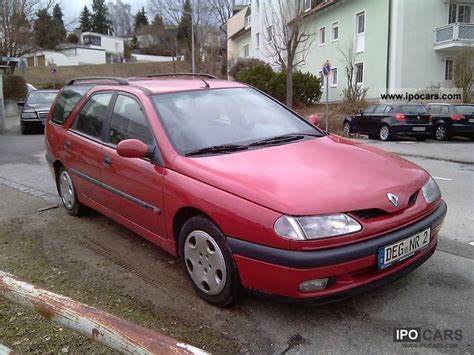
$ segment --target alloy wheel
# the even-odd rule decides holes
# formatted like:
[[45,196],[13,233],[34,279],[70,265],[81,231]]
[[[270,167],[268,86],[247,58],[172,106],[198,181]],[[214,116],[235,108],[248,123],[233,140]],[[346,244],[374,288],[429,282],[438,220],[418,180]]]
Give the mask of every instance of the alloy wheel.
[[64,170],[60,173],[59,183],[61,198],[65,207],[69,210],[70,210],[74,207],[75,201],[75,194],[74,189],[71,178],[70,177],[68,173]]
[[446,138],[446,128],[442,125],[438,125],[436,128],[435,132],[435,136],[437,140],[445,140]]
[[343,131],[343,136],[348,137],[349,137],[350,133],[350,129],[351,127],[349,123],[347,121],[345,124],[344,122]]
[[184,257],[187,270],[194,284],[203,292],[209,295],[217,295],[224,289],[226,282],[227,272],[225,260],[222,252],[218,245],[210,235],[203,231],[196,230],[190,233],[185,240],[184,249]]
[[386,141],[388,140],[390,134],[389,127],[385,125],[380,128],[380,133],[379,135],[381,140]]

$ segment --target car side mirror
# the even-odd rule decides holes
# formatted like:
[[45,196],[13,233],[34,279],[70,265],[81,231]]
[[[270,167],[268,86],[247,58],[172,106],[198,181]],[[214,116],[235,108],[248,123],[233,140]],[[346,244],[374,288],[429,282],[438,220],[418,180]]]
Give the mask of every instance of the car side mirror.
[[313,125],[317,127],[319,126],[320,122],[319,117],[317,115],[313,114],[308,117],[308,121]]
[[139,140],[135,139],[127,139],[120,142],[117,146],[117,152],[120,156],[128,158],[142,158],[146,157],[150,155],[150,147],[146,144]]

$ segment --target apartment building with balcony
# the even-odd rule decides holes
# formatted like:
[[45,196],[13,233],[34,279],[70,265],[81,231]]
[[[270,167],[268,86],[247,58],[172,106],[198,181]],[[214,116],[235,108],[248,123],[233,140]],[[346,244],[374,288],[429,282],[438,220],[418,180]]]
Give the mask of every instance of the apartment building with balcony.
[[[322,65],[327,59],[331,62],[333,71],[329,81],[329,100],[335,102],[342,100],[347,83],[345,72],[347,56],[351,55],[355,69],[354,75],[356,83],[367,90],[367,99],[378,99],[381,93],[407,89],[438,87],[453,87],[453,66],[455,56],[465,50],[472,54],[472,60],[474,66],[474,0],[301,0],[303,5],[305,27],[312,38],[310,44],[298,60],[305,59],[298,69],[320,75]],[[278,0],[250,0],[248,5],[236,13],[228,22],[233,22],[233,33],[228,32],[229,64],[233,63],[240,57],[256,57],[273,65],[271,49],[268,45],[273,30],[271,13],[278,9]]]

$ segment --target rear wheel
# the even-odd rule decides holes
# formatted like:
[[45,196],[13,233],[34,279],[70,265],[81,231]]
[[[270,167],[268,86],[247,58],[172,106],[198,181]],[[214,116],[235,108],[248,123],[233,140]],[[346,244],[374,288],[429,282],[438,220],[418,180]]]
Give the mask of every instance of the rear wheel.
[[63,167],[61,167],[58,173],[57,181],[59,193],[63,204],[66,210],[70,215],[74,216],[78,216],[81,212],[83,208],[82,204],[78,201],[76,191],[73,184],[72,180],[67,170]]
[[440,141],[444,141],[448,139],[447,130],[446,131],[446,126],[442,124],[439,124],[435,126],[435,136],[436,140]]
[[379,136],[380,140],[385,141],[390,141],[392,138],[391,131],[390,133],[390,128],[386,125],[385,124],[381,126],[379,132]]
[[343,136],[345,137],[349,137],[351,132],[351,124],[348,122],[344,122],[343,127]]
[[217,306],[223,307],[228,305],[237,299],[241,288],[238,273],[231,252],[226,243],[225,237],[218,227],[210,220],[202,216],[195,216],[188,220],[184,225],[180,234],[180,254],[184,269],[195,291],[201,298],[210,303]]

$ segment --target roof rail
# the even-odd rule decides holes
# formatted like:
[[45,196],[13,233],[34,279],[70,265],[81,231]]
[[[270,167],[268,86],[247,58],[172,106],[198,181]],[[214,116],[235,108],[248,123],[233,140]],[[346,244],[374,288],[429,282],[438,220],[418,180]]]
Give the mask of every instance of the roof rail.
[[147,76],[147,78],[162,77],[172,77],[185,76],[201,78],[216,79],[218,78],[214,76],[209,74],[203,73],[158,73],[156,74],[152,74]]
[[127,85],[129,84],[128,80],[123,78],[117,77],[108,77],[93,76],[89,77],[83,77],[75,78],[69,81],[67,85],[73,85],[78,82],[81,81],[92,81],[99,80],[113,81],[120,85]]

